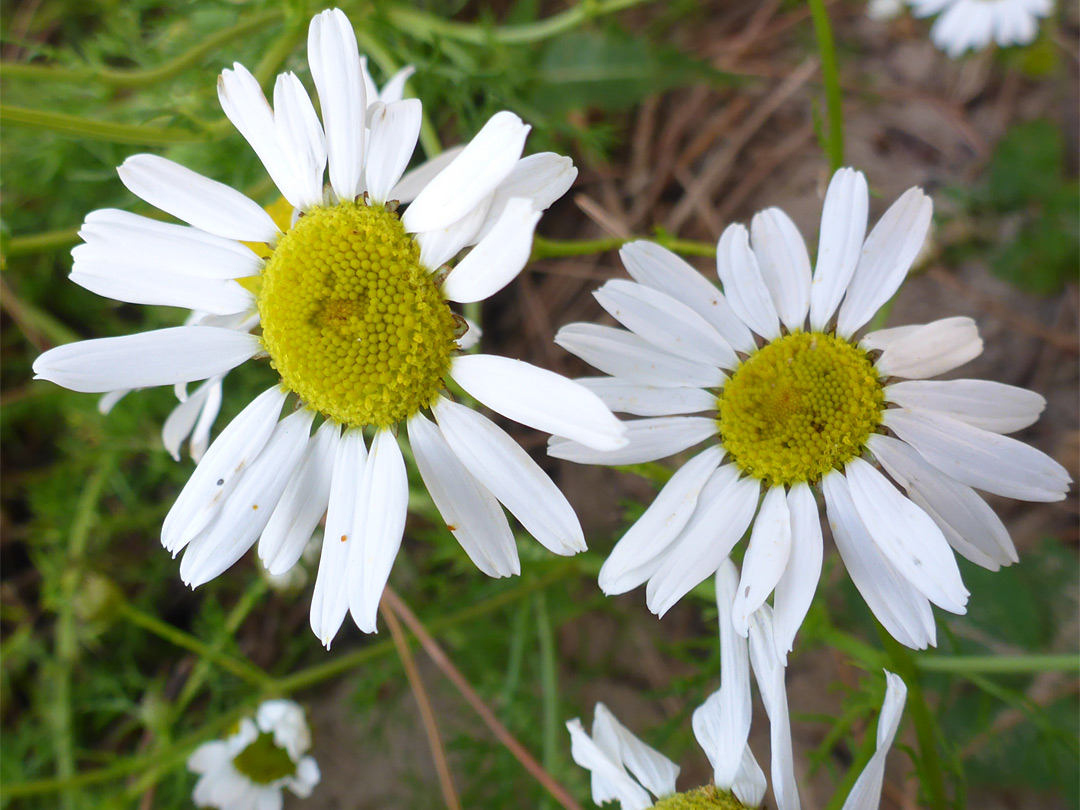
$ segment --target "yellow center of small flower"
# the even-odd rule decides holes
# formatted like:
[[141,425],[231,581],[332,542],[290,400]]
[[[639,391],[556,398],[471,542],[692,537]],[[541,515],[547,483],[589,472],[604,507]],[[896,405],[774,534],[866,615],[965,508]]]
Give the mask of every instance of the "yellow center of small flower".
[[346,201],[333,207],[311,209],[280,238],[263,272],[257,295],[264,345],[285,387],[297,394],[306,405],[338,423],[353,426],[390,426],[431,405],[440,389],[456,344],[456,320],[430,273],[419,263],[419,246],[404,230],[397,215],[381,207]]
[[718,396],[720,434],[725,448],[743,472],[772,486],[816,481],[861,453],[867,439],[880,423],[884,401],[882,386],[867,353],[841,338],[818,332],[796,332],[773,341],[752,354],[733,374]]
[[233,759],[234,768],[257,784],[267,785],[281,778],[296,775],[296,766],[287,751],[277,746],[271,733],[263,732]]
[[661,799],[653,805],[652,810],[748,810],[731,793],[718,789],[713,784]]

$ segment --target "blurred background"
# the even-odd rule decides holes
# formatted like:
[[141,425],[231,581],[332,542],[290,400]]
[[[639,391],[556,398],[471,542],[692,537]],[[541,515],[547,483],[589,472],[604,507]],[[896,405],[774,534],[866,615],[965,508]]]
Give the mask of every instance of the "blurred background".
[[[309,800],[285,799],[289,808],[432,808],[442,802],[415,700],[388,632],[365,638],[349,621],[327,653],[307,627],[313,571],[271,584],[251,555],[193,594],[158,541],[160,522],[194,466],[188,457],[176,464],[161,447],[160,427],[176,400],[168,389],[137,392],[102,416],[96,398],[30,380],[32,359],[55,344],[179,324],[177,310],[117,304],[66,281],[75,232],[86,212],[106,206],[148,212],[118,181],[114,167],[135,152],[158,152],[271,205],[277,195],[251,150],[219,111],[214,77],[239,60],[268,87],[277,71],[294,69],[310,88],[304,45],[312,3],[5,0],[2,9],[2,249],[0,584],[0,806],[34,808],[191,807],[187,754],[269,694],[288,693],[307,707],[323,781]],[[555,150],[572,156],[581,170],[576,186],[543,217],[538,234],[557,241],[668,234],[713,244],[725,225],[774,204],[788,211],[813,247],[829,170],[821,64],[809,7],[795,0],[412,3],[342,2],[379,84],[402,64],[416,65],[409,92],[424,100],[427,150],[467,140],[496,110],[513,109],[534,127],[525,151]],[[984,378],[1035,389],[1049,400],[1041,421],[1018,436],[1056,458],[1078,478],[1078,354],[1077,7],[1066,2],[1042,26],[1034,44],[949,60],[929,42],[927,20],[871,21],[862,2],[825,2],[836,40],[847,163],[867,173],[873,222],[902,190],[920,184],[936,203],[932,243],[896,299],[889,323],[919,323],[956,314],[975,317],[987,345],[984,354],[952,376]],[[939,650],[919,655],[886,649],[830,545],[817,598],[790,657],[787,677],[804,808],[838,808],[849,767],[869,756],[885,665],[908,677],[912,692],[888,772],[883,808],[1074,808],[1078,799],[1078,508],[1075,489],[1062,504],[1029,504],[990,498],[1020,550],[1020,564],[993,573],[959,561],[972,596],[966,617],[938,613]],[[572,559],[555,558],[522,534],[522,577],[495,582],[480,574],[445,530],[417,478],[405,540],[390,581],[502,723],[587,808],[589,776],[571,762],[564,722],[604,700],[628,727],[683,766],[680,787],[702,785],[712,774],[691,733],[689,716],[720,681],[715,609],[709,582],[659,621],[646,609],[642,590],[609,600],[596,587],[596,573],[614,542],[650,501],[668,473],[661,464],[614,471],[548,460],[543,435],[503,423],[561,485],[581,516],[591,550]],[[626,276],[614,251],[539,260],[483,307],[484,349],[577,376],[590,372],[551,341],[565,322],[606,318],[589,293],[607,278]],[[464,808],[555,807],[555,803],[487,729],[428,657],[414,648]],[[248,364],[229,375],[219,428],[271,380],[268,367]],[[958,665],[959,656],[1011,656],[1020,666]],[[758,703],[752,746],[767,761],[767,723]]]

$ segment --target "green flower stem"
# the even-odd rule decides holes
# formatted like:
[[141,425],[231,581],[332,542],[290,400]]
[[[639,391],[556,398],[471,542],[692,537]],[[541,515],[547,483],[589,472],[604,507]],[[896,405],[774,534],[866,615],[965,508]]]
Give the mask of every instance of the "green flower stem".
[[917,765],[921,785],[927,797],[929,806],[935,810],[944,810],[948,807],[939,752],[936,737],[936,726],[922,690],[918,668],[911,652],[894,639],[879,623],[875,622],[880,639],[890,659],[891,669],[902,678],[908,689],[907,710],[913,721],[920,755]]
[[819,52],[826,99],[827,129],[825,136],[825,147],[831,170],[835,171],[844,165],[844,138],[842,100],[833,34],[824,0],[808,0],[812,17]]
[[66,247],[75,244],[78,240],[78,228],[66,228],[21,236],[15,236],[6,240],[0,249],[5,259]]
[[645,239],[651,241],[677,253],[690,256],[715,257],[716,247],[715,243],[678,239],[662,233],[648,236],[613,237],[590,240],[563,240],[549,239],[539,236],[535,237],[531,260],[589,255],[617,250],[625,244],[640,239]]
[[[542,737],[541,762],[545,770],[551,773],[555,768],[559,755],[559,733],[561,724],[559,706],[558,677],[554,633],[550,619],[544,589],[534,593],[533,599],[536,618],[536,629],[539,640],[539,656],[542,697]],[[550,800],[545,799],[544,805],[551,806]]]
[[[69,779],[75,775],[75,762],[73,746],[71,688],[72,672],[77,662],[79,653],[76,623],[76,602],[82,579],[82,568],[90,533],[96,523],[97,509],[106,481],[113,468],[113,456],[104,455],[89,478],[76,504],[67,546],[67,562],[60,579],[60,594],[55,635],[55,679],[50,709],[58,779]],[[61,806],[66,809],[76,807],[77,794],[70,788],[63,792]]]
[[0,104],[0,123],[12,126],[20,126],[51,131],[66,135],[121,144],[152,145],[169,145],[202,141],[208,138],[207,134],[194,133],[177,129],[151,126],[100,121],[67,114],[31,109]]
[[1063,672],[1080,672],[1080,654],[1075,653],[1059,654],[1039,654],[1008,656],[988,656],[942,655],[928,653],[914,655],[914,664],[922,672],[940,672],[960,675],[973,674],[1031,674],[1050,671]]
[[[213,649],[220,652],[224,644],[228,641],[251,612],[259,603],[269,588],[265,579],[259,577],[250,584],[228,615],[219,635],[213,642]],[[171,723],[175,723],[198,693],[211,670],[211,662],[202,657],[196,665],[171,709]]]
[[283,16],[284,8],[278,8],[249,16],[232,26],[221,30],[206,37],[183,53],[154,68],[126,69],[114,69],[90,66],[75,68],[47,65],[3,62],[2,70],[5,80],[22,79],[77,84],[89,81],[96,81],[117,87],[136,87],[150,85],[175,77],[213,51],[270,24]]
[[574,28],[590,19],[616,12],[642,3],[647,0],[583,0],[569,9],[533,23],[492,27],[474,24],[449,21],[435,15],[409,8],[403,4],[388,8],[385,13],[388,20],[402,32],[414,37],[426,39],[438,36],[478,45],[493,43],[506,45],[532,43],[551,38]]
[[120,614],[132,623],[175,645],[214,663],[224,670],[259,689],[268,690],[274,686],[274,678],[249,661],[234,657],[154,616],[143,611],[128,602],[124,602],[120,607]]

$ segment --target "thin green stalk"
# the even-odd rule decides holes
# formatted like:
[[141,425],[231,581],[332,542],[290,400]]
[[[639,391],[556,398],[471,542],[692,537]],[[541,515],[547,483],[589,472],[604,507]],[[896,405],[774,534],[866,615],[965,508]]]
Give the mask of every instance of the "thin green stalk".
[[9,258],[62,248],[75,244],[78,240],[78,228],[67,228],[21,236],[15,236],[6,240],[1,249],[5,258]]
[[[268,586],[265,580],[261,577],[254,580],[244,592],[237,603],[229,613],[219,634],[212,642],[214,650],[221,651],[225,643],[232,638],[239,627],[267,592]],[[172,725],[180,717],[201,688],[211,670],[211,661],[201,658],[195,666],[170,710]]]
[[307,32],[307,27],[304,20],[300,19],[293,24],[263,51],[263,54],[253,73],[260,85],[265,85],[274,77],[303,40]]
[[0,123],[12,126],[20,126],[51,131],[66,135],[121,144],[152,145],[169,145],[207,140],[207,135],[177,129],[133,124],[125,124],[101,121],[68,114],[24,108],[0,104]]
[[678,239],[662,233],[648,236],[612,237],[588,240],[564,240],[550,239],[539,236],[535,236],[531,260],[590,255],[617,250],[627,243],[641,239],[649,240],[677,253],[685,255],[710,257],[715,256],[716,248],[715,243]]
[[258,688],[268,690],[274,686],[274,678],[250,662],[232,656],[186,632],[143,611],[128,602],[124,602],[120,608],[121,615],[136,625],[181,648],[186,649],[195,654],[216,664],[222,669]]
[[525,650],[525,643],[528,635],[529,621],[531,612],[529,603],[523,601],[518,606],[514,616],[510,638],[510,648],[507,658],[506,675],[498,704],[505,712],[512,704],[520,682]]
[[[67,547],[67,562],[61,577],[55,644],[55,680],[50,712],[53,722],[53,745],[57,762],[57,778],[69,779],[75,775],[75,765],[73,743],[71,686],[73,669],[78,659],[75,606],[78,590],[82,582],[83,566],[89,536],[96,519],[97,507],[107,479],[113,468],[113,457],[107,454],[101,460],[87,482],[76,505]],[[78,796],[72,788],[62,793],[62,807],[68,810],[75,807]]]
[[5,79],[20,79],[58,82],[71,84],[96,81],[117,87],[133,87],[149,85],[175,77],[213,51],[261,28],[282,17],[284,9],[278,8],[246,17],[236,24],[207,36],[183,53],[154,68],[122,69],[93,66],[74,68],[50,65],[3,62],[2,72]]
[[880,624],[876,623],[879,636],[890,659],[891,669],[903,679],[908,689],[907,708],[915,727],[916,737],[920,754],[919,771],[921,778],[921,785],[926,794],[930,807],[936,810],[944,810],[948,806],[937,740],[936,727],[923,692],[918,669],[913,655],[890,635]]
[[478,45],[493,43],[500,44],[521,44],[537,42],[548,39],[575,28],[587,20],[612,13],[641,4],[647,0],[586,0],[564,11],[533,23],[489,27],[475,24],[449,21],[432,14],[410,8],[403,4],[385,10],[388,20],[403,33],[419,38],[438,36]]
[[835,171],[844,165],[844,139],[842,101],[834,40],[828,14],[823,0],[808,0],[812,17],[821,63],[822,76],[825,90],[827,122],[826,142],[825,147],[831,170]]
[[1080,655],[1075,653],[1059,654],[1037,654],[1010,656],[988,656],[942,655],[927,653],[914,656],[915,667],[924,672],[941,672],[961,675],[974,674],[1029,674],[1052,671],[1063,672],[1080,672]]
[[560,715],[559,708],[558,678],[554,633],[547,608],[545,592],[540,589],[533,598],[536,621],[536,628],[539,641],[540,674],[542,703],[542,765],[549,773],[553,771],[558,760]]

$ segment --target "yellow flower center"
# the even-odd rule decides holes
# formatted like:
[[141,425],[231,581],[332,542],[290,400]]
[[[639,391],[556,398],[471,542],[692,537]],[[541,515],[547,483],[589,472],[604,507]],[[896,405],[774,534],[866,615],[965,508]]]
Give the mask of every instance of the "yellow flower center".
[[257,784],[267,785],[281,778],[296,775],[296,765],[285,750],[277,746],[271,733],[261,732],[259,736],[234,758],[233,765],[241,773]]
[[745,806],[738,801],[731,793],[718,789],[713,784],[661,799],[653,805],[652,810],[746,810]]
[[285,387],[297,394],[306,405],[338,423],[353,426],[390,426],[431,405],[440,389],[456,344],[456,320],[430,273],[419,264],[419,245],[404,230],[398,216],[382,207],[345,201],[333,207],[318,207],[307,212],[280,238],[264,270],[257,293],[264,345]]
[[772,486],[815,481],[861,453],[867,439],[880,423],[884,400],[882,386],[867,353],[841,338],[818,332],[798,332],[776,339],[751,355],[734,373],[718,396],[720,434],[725,448],[743,472]]

